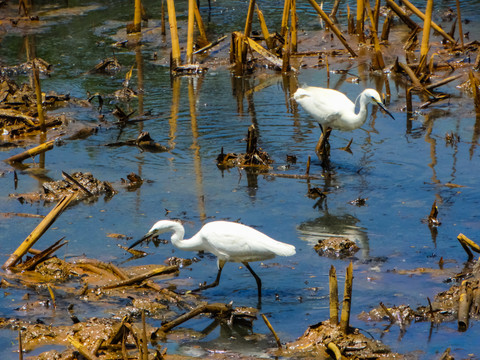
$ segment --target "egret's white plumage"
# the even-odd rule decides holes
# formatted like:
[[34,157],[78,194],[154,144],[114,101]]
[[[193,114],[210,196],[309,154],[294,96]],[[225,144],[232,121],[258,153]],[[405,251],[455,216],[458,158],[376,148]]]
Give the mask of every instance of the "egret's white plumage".
[[257,230],[245,225],[233,222],[223,221],[214,221],[206,224],[193,236],[189,239],[184,239],[185,230],[182,224],[176,221],[168,220],[161,220],[154,224],[148,233],[142,238],[129,247],[131,248],[150,237],[167,232],[172,232],[171,239],[172,244],[180,249],[190,251],[207,251],[217,256],[218,273],[216,279],[213,284],[201,286],[198,290],[213,287],[218,285],[222,269],[226,262],[238,262],[243,263],[256,279],[260,299],[261,293],[261,280],[250,267],[248,263],[254,261],[260,261],[270,259],[276,256],[290,256],[295,254],[295,247],[291,245],[275,240]]
[[387,114],[394,118],[383,105],[379,93],[373,89],[366,89],[356,98],[359,103],[359,112],[355,113],[355,105],[346,95],[336,90],[309,86],[311,87],[300,88],[294,93],[294,98],[304,109],[308,113],[319,123],[322,128],[328,127],[345,131],[350,131],[361,127],[365,122],[367,118],[367,105],[370,103],[380,106]]

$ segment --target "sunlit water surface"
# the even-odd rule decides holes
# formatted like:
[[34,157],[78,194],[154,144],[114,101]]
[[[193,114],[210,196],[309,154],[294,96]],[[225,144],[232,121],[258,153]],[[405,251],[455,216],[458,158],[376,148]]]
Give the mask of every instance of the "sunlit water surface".
[[[0,165],[5,174],[0,179],[1,212],[47,214],[53,204],[22,204],[8,195],[40,189],[40,176],[61,179],[61,172],[88,171],[101,180],[109,180],[120,192],[111,199],[79,204],[66,210],[36,246],[42,249],[63,236],[70,242],[57,255],[67,259],[81,255],[122,265],[130,256],[116,245],[129,243],[106,236],[113,232],[136,238],[144,234],[156,220],[167,217],[186,220],[186,236],[194,234],[205,221],[216,219],[238,220],[297,248],[296,256],[251,264],[263,280],[263,310],[283,341],[293,341],[311,325],[328,318],[328,270],[334,264],[342,285],[348,261],[321,258],[313,249],[318,240],[330,235],[343,235],[355,240],[361,249],[355,257],[352,323],[403,354],[417,349],[419,357],[428,359],[450,347],[459,359],[478,354],[479,324],[472,322],[466,334],[457,331],[455,322],[432,327],[427,323],[410,324],[402,338],[397,327],[382,335],[384,324],[363,323],[356,316],[380,304],[422,306],[438,292],[449,289],[448,276],[400,275],[392,271],[437,267],[442,256],[448,268],[460,271],[467,256],[455,238],[461,232],[478,241],[480,227],[479,150],[473,134],[476,122],[472,100],[453,86],[442,88],[453,97],[418,113],[412,122],[405,121],[405,86],[390,79],[391,97],[388,106],[396,120],[377,111],[361,129],[351,133],[332,132],[332,176],[323,179],[321,165],[313,152],[320,130],[303,110],[293,110],[281,76],[271,73],[272,85],[239,101],[238,92],[259,83],[254,76],[234,80],[227,68],[211,69],[201,79],[180,78],[180,97],[177,115],[172,112],[172,85],[166,60],[170,52],[158,34],[146,34],[141,53],[144,63],[144,110],[152,112],[152,120],[122,129],[101,124],[98,133],[85,140],[67,141],[47,153],[45,169],[18,171],[18,188],[14,188],[13,173],[6,164]],[[114,0],[101,3],[69,2],[70,8],[85,7],[80,13],[51,13],[47,1],[37,5],[47,21],[34,36],[37,55],[55,66],[51,77],[42,79],[42,88],[84,99],[97,91],[106,98],[121,87],[125,74],[138,56],[133,49],[112,49],[109,44],[121,39],[125,23],[131,20],[130,4]],[[310,181],[261,175],[251,177],[236,169],[221,172],[214,161],[223,146],[225,152],[244,152],[247,129],[253,122],[258,130],[259,145],[275,160],[272,172],[282,172],[288,155],[295,155],[298,161],[287,170],[288,174],[304,174],[308,157],[312,158],[311,174],[321,178]],[[226,264],[219,287],[202,292],[207,301],[256,306],[256,285],[249,272],[235,264]],[[202,0],[201,9],[211,38],[242,29],[247,3],[229,0],[213,2],[209,22],[207,2]],[[359,85],[342,81],[342,75],[331,74],[328,84],[325,69],[301,69],[297,76],[299,84],[336,87],[353,99],[364,87],[376,87],[383,82],[367,72],[360,74],[353,61],[348,76],[362,76]],[[65,298],[54,313],[50,308],[36,315],[19,311],[26,290],[5,289],[0,302],[0,317],[35,318],[54,324],[70,322],[65,308],[72,299]],[[2,264],[38,223],[38,219],[14,217],[0,219],[0,237]],[[188,289],[203,281],[212,281],[216,273],[216,259],[206,254],[199,262],[181,270],[176,281],[180,289]],[[143,153],[135,147],[103,147],[106,143],[135,138],[142,127],[158,142],[175,147],[167,153]],[[262,356],[264,348],[275,344],[236,342],[222,337],[218,329],[199,342],[210,348],[217,346]],[[1,64],[14,65],[25,61],[22,32],[13,32],[2,38]],[[151,255],[125,264],[132,265],[161,263],[169,256],[190,257],[198,255],[176,250],[170,243],[146,248]],[[114,51],[123,68],[116,76],[96,75],[86,73]],[[93,109],[71,107],[57,110],[81,124],[98,125],[98,113]],[[462,3],[472,41],[480,19],[476,0]],[[16,332],[1,330],[0,342],[6,350],[3,359],[16,359]],[[306,4],[299,4],[300,18],[306,29],[321,29],[314,11]],[[149,181],[136,191],[126,191],[119,181],[132,171]],[[280,21],[282,6],[259,2],[272,28]],[[80,316],[111,316],[110,309],[79,304]],[[433,202],[437,201],[441,225],[432,232],[425,222]],[[169,352],[192,354],[194,342],[166,343]],[[327,199],[318,202],[306,196],[309,185],[327,191]],[[146,2],[153,19],[150,24],[159,23],[160,2]],[[196,91],[194,122],[190,112],[189,85]],[[201,331],[211,320],[199,319],[185,324]],[[447,132],[457,133],[461,141],[450,146],[444,139]],[[254,332],[270,335],[261,319],[254,323]],[[107,122],[115,122],[109,111],[114,107],[107,99],[104,109]],[[179,20],[184,28],[186,12],[184,3],[178,5]],[[353,137],[352,154],[339,150]],[[456,6],[452,0],[435,4],[442,9]],[[366,206],[358,207],[349,202],[359,198],[366,199]],[[138,109],[137,98],[122,108]],[[3,151],[3,160],[15,152]],[[416,107],[425,100],[414,97]],[[463,185],[459,187],[444,186],[448,183]],[[18,76],[17,83],[29,80]],[[152,61],[154,51],[160,60]]]

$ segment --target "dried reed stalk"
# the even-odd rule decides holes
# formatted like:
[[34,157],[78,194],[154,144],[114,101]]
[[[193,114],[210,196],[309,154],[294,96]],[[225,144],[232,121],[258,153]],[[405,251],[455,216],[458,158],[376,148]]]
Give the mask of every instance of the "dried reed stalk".
[[342,33],[340,31],[331,20],[328,16],[321,8],[315,0],[308,0],[317,12],[320,15],[327,25],[334,33],[353,57],[357,57],[357,54],[355,52],[348,44]]
[[193,47],[194,29],[194,25],[195,17],[194,16],[195,0],[188,0],[188,15],[187,34],[187,38],[186,59],[186,63],[188,64],[192,64],[193,62]]
[[211,44],[208,40],[206,34],[204,24],[199,11],[198,6],[196,1],[194,1],[194,5],[195,19],[197,24],[197,28],[199,33],[196,43],[201,47],[205,47]]
[[391,12],[389,12],[383,24],[381,37],[379,38],[383,41],[388,41],[388,39],[391,27],[393,20],[393,13]]
[[271,38],[262,12],[258,6],[257,4],[256,8],[257,16],[259,20],[262,32],[262,34],[265,40],[268,49],[270,50],[273,48]]
[[296,10],[296,0],[291,0],[291,6],[290,13],[291,17],[290,36],[290,54],[292,53],[296,53],[297,51],[298,36],[297,29],[297,22],[298,22]]
[[330,323],[337,325],[338,323],[338,285],[335,267],[332,265],[329,272],[329,287],[330,309]]
[[365,2],[363,1],[370,1],[368,0],[357,0],[357,5],[356,26],[356,33],[359,37],[359,41],[363,43],[365,41],[364,30],[364,24]]
[[457,14],[458,23],[459,29],[459,35],[461,46],[462,52],[464,49],[464,39],[462,21],[461,17],[460,2],[459,0],[456,0]]
[[178,30],[177,25],[175,8],[174,4],[174,0],[167,0],[167,7],[169,23],[170,33],[172,45],[172,50],[171,57],[172,57],[170,66],[171,70],[181,65],[181,55],[178,34]]
[[132,32],[134,33],[138,33],[141,32],[141,11],[142,7],[141,0],[135,0],[134,9],[134,19]]
[[284,7],[282,17],[281,30],[280,35],[283,37],[285,37],[287,33],[288,29],[288,21],[290,10],[291,4],[291,0],[285,0],[284,5]]
[[39,76],[39,71],[35,64],[35,59],[33,59],[32,64],[34,81],[37,105],[38,118],[40,123],[40,128],[42,132],[46,132],[45,120],[43,108],[42,103],[42,97],[41,86]]
[[327,348],[334,353],[335,357],[336,360],[342,360],[343,358],[340,350],[336,344],[332,342],[330,342],[327,344]]
[[86,346],[82,344],[71,336],[72,335],[67,335],[67,339],[73,347],[74,346],[79,353],[88,360],[95,360],[99,359],[98,357],[90,353],[90,352]]
[[345,334],[347,334],[349,329],[349,323],[351,307],[352,296],[353,278],[353,266],[351,261],[346,270],[345,283],[344,295],[342,307],[340,326],[341,331]]
[[469,316],[470,308],[472,300],[472,290],[467,280],[463,280],[460,289],[458,304],[459,302],[458,309],[458,331],[466,331],[468,327],[469,321]]
[[37,155],[45,152],[53,148],[54,146],[54,140],[51,140],[46,142],[35,147],[25,151],[19,154],[14,155],[7,159],[5,161],[9,163],[19,163],[25,160],[26,159],[33,157]]
[[340,2],[340,0],[335,0],[335,1],[329,16],[330,16],[330,18],[335,20],[336,18],[336,13],[337,13]]
[[429,44],[430,32],[432,20],[433,4],[433,0],[427,0],[427,5],[424,19],[424,23],[422,35],[422,40],[420,54],[420,63],[417,69],[417,76],[423,73],[425,68],[426,62],[427,57],[429,49]]
[[179,267],[175,265],[173,266],[163,266],[159,268],[154,269],[144,274],[141,274],[137,276],[108,285],[102,286],[99,288],[104,289],[112,289],[120,287],[127,286],[135,284],[140,283],[145,280],[154,276],[169,274],[178,271]]
[[408,27],[413,30],[419,28],[418,24],[417,24],[412,20],[411,19],[400,6],[395,3],[394,0],[386,0],[387,5],[391,8]]
[[265,315],[262,313],[261,315],[266,325],[273,335],[276,341],[278,349],[282,349],[282,345],[280,340],[277,334],[273,328],[273,327]]
[[166,27],[165,22],[166,24],[165,13],[165,7],[164,5],[165,1],[163,0],[161,0],[161,35],[165,36],[166,34]]
[[471,70],[469,74],[469,76],[470,84],[474,100],[475,108],[478,115],[480,112],[480,92],[478,89],[480,85],[480,81],[478,79],[474,74]]
[[[436,22],[431,21],[431,27],[433,27],[433,29],[439,33],[447,40],[452,44],[456,44],[456,41],[439,26],[435,23]],[[424,21],[425,21],[425,16],[423,13],[407,0],[401,0],[402,2],[407,8]],[[387,0],[387,3],[389,3],[389,6],[392,0]],[[428,2],[427,5],[428,7]]]
[[2,267],[4,269],[8,269],[16,264],[20,259],[35,243],[48,229],[65,209],[73,199],[77,196],[77,192],[75,192],[63,197],[58,203],[40,223],[28,236],[9,258]]
[[377,29],[373,13],[372,12],[369,1],[367,0],[366,0],[365,5],[366,3],[366,10],[370,19],[370,20],[372,27],[371,29],[374,42],[375,56],[374,67],[373,65],[374,70],[379,70],[379,69],[383,70],[385,66],[382,53],[380,46],[380,44],[377,33]]
[[251,32],[253,17],[254,12],[255,8],[255,0],[250,0],[247,15],[244,32],[245,37],[249,37]]

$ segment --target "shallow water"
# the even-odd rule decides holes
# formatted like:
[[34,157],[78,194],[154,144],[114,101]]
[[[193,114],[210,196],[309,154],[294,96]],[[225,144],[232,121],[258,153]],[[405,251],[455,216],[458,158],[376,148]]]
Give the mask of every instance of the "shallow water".
[[[186,236],[193,234],[204,222],[214,219],[239,220],[297,248],[296,256],[251,264],[263,280],[262,308],[283,342],[297,339],[309,326],[328,318],[328,270],[334,264],[341,284],[348,261],[320,258],[312,248],[319,239],[333,233],[352,237],[361,248],[354,262],[352,325],[363,329],[401,353],[419,350],[421,358],[428,359],[450,347],[456,358],[477,357],[478,323],[472,322],[466,333],[457,332],[455,323],[444,323],[431,329],[428,323],[411,324],[400,340],[398,326],[382,335],[383,324],[366,324],[355,317],[362,311],[368,311],[382,302],[388,305],[408,304],[414,309],[450,286],[445,276],[395,274],[392,270],[406,270],[421,267],[436,268],[442,256],[447,268],[461,270],[467,255],[455,239],[460,232],[477,241],[480,228],[478,209],[480,204],[478,140],[473,135],[478,128],[472,99],[452,85],[441,88],[453,97],[416,114],[414,121],[406,121],[404,84],[389,78],[392,95],[388,105],[396,120],[375,110],[363,128],[352,133],[332,132],[332,177],[309,182],[329,193],[322,203],[307,197],[308,181],[260,175],[251,176],[239,170],[220,171],[214,162],[222,147],[227,152],[244,152],[247,129],[253,122],[259,133],[259,145],[275,160],[273,172],[280,172],[288,154],[298,158],[286,173],[304,173],[309,155],[313,161],[310,173],[322,177],[322,169],[313,151],[319,135],[319,128],[302,109],[293,109],[281,75],[267,72],[273,85],[240,100],[235,94],[260,82],[256,76],[234,79],[227,68],[210,69],[203,78],[179,78],[180,97],[177,115],[172,112],[172,85],[167,64],[168,48],[155,31],[147,34],[141,52],[144,64],[143,110],[151,110],[153,118],[142,125],[119,128],[102,125],[97,133],[86,140],[68,141],[46,154],[45,168],[18,171],[18,189],[14,188],[13,173],[5,163],[0,165],[1,212],[47,214],[53,205],[19,203],[7,195],[39,190],[41,176],[60,180],[62,171],[90,171],[97,179],[110,181],[120,192],[111,199],[79,204],[66,210],[36,245],[42,249],[65,235],[70,244],[56,255],[67,258],[82,255],[122,265],[129,257],[116,243],[127,246],[129,242],[106,237],[113,232],[136,238],[144,234],[156,220],[166,217],[186,220]],[[97,91],[107,97],[120,88],[125,75],[139,54],[129,49],[114,50],[124,69],[114,76],[86,74],[99,62],[113,53],[110,44],[123,38],[125,22],[130,21],[130,4],[113,0],[102,3],[68,2],[75,12],[48,12],[52,6],[44,2],[36,6],[45,21],[34,37],[38,56],[55,65],[53,74],[42,80],[42,88],[84,99]],[[256,285],[250,274],[234,264],[226,264],[219,287],[202,292],[208,302],[232,302],[236,305],[256,306]],[[331,74],[328,83],[325,69],[314,68],[301,69],[296,77],[299,84],[336,87],[353,99],[364,87],[378,87],[384,80],[360,69],[353,63],[348,76],[361,76],[360,84],[345,82],[341,74]],[[243,28],[245,2],[214,1],[208,28],[212,38]],[[36,218],[0,218],[0,244],[2,264],[39,222]],[[0,302],[0,317],[36,317],[50,324],[70,321],[60,310],[34,314],[15,310],[24,303],[25,290],[5,290]],[[212,281],[216,273],[216,259],[206,254],[201,261],[181,270],[177,281],[180,289],[188,289],[205,280]],[[103,144],[137,137],[141,126],[158,142],[175,146],[167,153],[143,153],[133,147],[108,148]],[[25,60],[22,31],[14,31],[3,36],[0,63],[13,66]],[[226,340],[218,329],[201,341],[207,349],[215,346],[260,355],[267,345]],[[146,249],[153,254],[127,264],[162,263],[168,256],[191,257],[196,254],[176,250],[170,243]],[[96,110],[72,107],[60,110],[80,124],[98,125]],[[480,20],[476,1],[461,2],[471,21],[467,28],[473,41]],[[131,193],[122,188],[119,181],[132,171],[150,181]],[[16,332],[0,331],[0,342],[9,352],[1,358],[16,359]],[[187,343],[166,343],[169,353],[202,354],[195,340]],[[432,233],[425,221],[436,199],[442,224]],[[320,28],[307,5],[299,7],[300,18],[308,29]],[[108,308],[93,308],[84,303],[83,316],[109,316]],[[281,17],[281,6],[259,3],[266,15]],[[190,113],[189,85],[197,91],[194,122]],[[445,133],[457,133],[461,141],[453,145],[446,144]],[[155,20],[160,12],[158,2],[145,3]],[[185,324],[200,330],[210,321],[201,318]],[[260,319],[253,325],[256,333],[270,334]],[[185,4],[178,4],[179,21],[186,21]],[[352,154],[339,150],[353,137]],[[349,203],[358,198],[367,198],[366,206],[358,207]],[[443,1],[438,7],[454,7],[456,3]],[[136,98],[128,105],[134,110],[139,106]],[[425,100],[414,97],[416,109]],[[116,120],[105,109],[106,121]],[[1,159],[9,157],[14,152],[1,152]],[[206,0],[200,9],[207,15]],[[17,83],[29,80],[19,75]],[[113,109],[113,100],[104,108]],[[464,187],[448,187],[450,182]],[[151,60],[157,51],[159,60]]]

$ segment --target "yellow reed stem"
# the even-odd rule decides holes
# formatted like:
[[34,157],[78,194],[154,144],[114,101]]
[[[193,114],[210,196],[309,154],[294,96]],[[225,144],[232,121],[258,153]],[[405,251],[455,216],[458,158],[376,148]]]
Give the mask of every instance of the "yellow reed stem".
[[172,56],[171,69],[178,67],[181,63],[181,56],[179,43],[178,32],[174,2],[174,0],[167,0],[167,7],[169,23],[170,31],[172,46]]
[[188,0],[188,14],[187,37],[186,61],[187,64],[192,64],[193,62],[193,44],[194,26],[195,14],[194,16],[195,0]]

